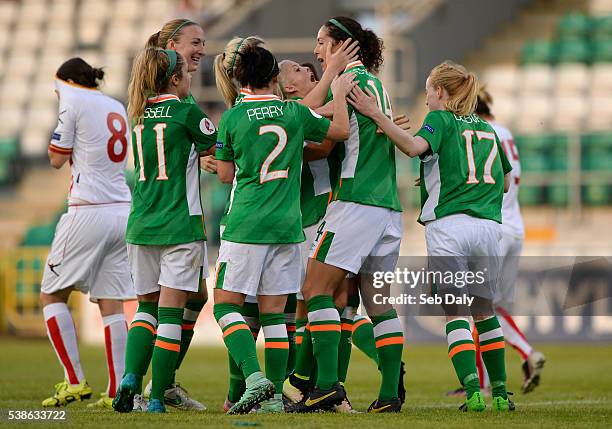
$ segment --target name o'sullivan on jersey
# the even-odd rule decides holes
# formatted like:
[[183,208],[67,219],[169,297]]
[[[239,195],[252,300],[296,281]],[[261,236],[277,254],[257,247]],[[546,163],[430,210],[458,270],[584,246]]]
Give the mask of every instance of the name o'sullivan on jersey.
[[466,305],[471,306],[474,300],[474,297],[470,297],[468,293],[459,295],[450,293],[432,295],[425,293],[417,295],[409,294],[401,294],[397,296],[385,296],[382,294],[375,294],[373,297],[373,303],[379,305],[383,304],[400,305],[440,305],[442,304],[449,305],[453,304],[458,305]]

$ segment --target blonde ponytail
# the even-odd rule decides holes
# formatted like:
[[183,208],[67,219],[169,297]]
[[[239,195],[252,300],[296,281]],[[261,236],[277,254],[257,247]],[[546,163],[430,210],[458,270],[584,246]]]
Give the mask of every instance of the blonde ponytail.
[[215,57],[214,64],[214,68],[216,85],[225,102],[228,107],[232,108],[238,95],[238,90],[235,81],[235,71],[241,62],[241,54],[250,48],[265,44],[263,40],[256,36],[250,36],[245,38],[236,37],[227,44],[223,52]]
[[136,57],[133,63],[128,89],[128,106],[127,110],[129,119],[133,123],[142,123],[144,111],[146,106],[148,97],[165,92],[172,76],[177,75],[179,79],[182,79],[182,71],[184,60],[181,55],[177,53],[177,59],[174,71],[168,76],[166,76],[170,63],[168,55],[161,49],[152,47],[148,47],[141,51]]
[[445,106],[446,110],[454,113],[460,116],[465,116],[471,114],[475,111],[477,104],[477,98],[480,87],[477,76],[473,73],[466,70],[462,65],[454,63],[450,61],[447,61],[435,67],[430,74],[430,84],[435,88],[439,87],[445,89],[449,96]]

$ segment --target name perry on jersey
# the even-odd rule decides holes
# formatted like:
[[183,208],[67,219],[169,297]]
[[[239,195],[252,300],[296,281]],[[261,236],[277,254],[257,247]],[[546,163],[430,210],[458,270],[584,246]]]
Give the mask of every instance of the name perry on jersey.
[[144,117],[145,119],[152,118],[150,119],[165,118],[170,118],[173,116],[168,114],[171,106],[160,106],[156,107],[147,107],[144,112]]
[[253,108],[247,110],[247,115],[250,122],[255,118],[255,120],[261,120],[267,118],[271,118],[283,116],[283,106],[265,106],[261,107]]

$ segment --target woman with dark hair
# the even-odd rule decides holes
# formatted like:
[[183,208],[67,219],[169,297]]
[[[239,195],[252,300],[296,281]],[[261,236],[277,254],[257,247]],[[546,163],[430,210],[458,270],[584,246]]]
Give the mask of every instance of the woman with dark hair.
[[[397,261],[402,233],[401,207],[396,184],[395,147],[386,135],[377,133],[377,126],[373,120],[350,108],[350,136],[341,144],[337,144],[334,150],[338,151],[340,176],[333,193],[334,197],[317,229],[317,235],[311,248],[309,264],[302,292],[307,302],[309,326],[322,325],[321,329],[310,329],[317,368],[317,378],[315,387],[297,411],[310,412],[341,403],[346,395],[338,377],[338,352],[341,335],[341,321],[339,312],[334,308],[333,295],[349,273],[361,275],[360,288],[366,309],[373,321],[382,379],[379,395],[369,408],[369,412],[397,412],[402,408],[398,390],[403,344],[403,330],[396,313],[391,305],[373,305],[373,272],[393,271]],[[318,31],[314,54],[325,71],[329,53],[333,53],[347,39],[358,40],[360,48],[358,60],[348,64],[343,74],[353,72],[360,88],[369,88],[376,94],[377,102],[387,117],[392,118],[389,96],[376,75],[382,64],[383,42],[371,30],[365,29],[355,20],[345,17],[335,17],[326,22]],[[389,284],[375,292],[389,295]]]
[[105,74],[102,69],[93,67],[80,58],[72,58],[61,65],[56,74],[56,92],[59,98],[59,119],[47,151],[51,165],[58,170],[69,160],[72,178],[68,200],[68,211],[59,221],[42,280],[40,298],[49,338],[64,370],[65,380],[57,384],[54,395],[41,403],[45,407],[64,406],[71,402],[91,397],[92,391],[84,377],[81,366],[74,323],[67,304],[71,292],[77,290],[89,294],[91,301],[98,304],[103,321],[109,377],[108,387],[99,400],[90,406],[110,408],[119,381],[123,373],[127,330],[122,301],[136,298],[130,275],[125,239],[131,196],[125,178],[125,172],[128,138],[127,116],[123,104],[99,92],[98,87]]
[[[287,296],[299,290],[301,260],[299,243],[304,242],[300,206],[300,180],[304,141],[320,142],[324,139],[341,140],[348,137],[348,121],[346,95],[353,86],[351,75],[332,83],[332,92],[336,97],[333,123],[298,102],[280,100],[273,92],[278,86],[279,67],[275,57],[262,46],[249,46],[239,52],[240,61],[233,73],[241,88],[249,88],[253,94],[245,95],[242,101],[224,113],[221,119],[216,153],[219,179],[225,183],[233,183],[228,211],[216,268],[216,275],[214,315],[223,332],[223,338],[230,354],[243,374],[246,386],[245,394],[229,409],[228,414],[247,414],[255,405],[264,401],[262,412],[283,412],[282,387],[286,370],[289,346],[284,312]],[[261,322],[266,342],[266,378],[261,371],[252,334],[241,312],[246,295],[257,296]]]

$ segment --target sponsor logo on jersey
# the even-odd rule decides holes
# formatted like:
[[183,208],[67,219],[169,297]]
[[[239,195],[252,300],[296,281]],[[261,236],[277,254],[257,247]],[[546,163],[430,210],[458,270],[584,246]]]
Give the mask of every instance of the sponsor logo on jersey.
[[52,140],[60,141],[61,139],[61,134],[59,133],[54,132],[52,135]]
[[426,125],[423,125],[423,129],[427,130],[429,133],[434,134],[435,130],[433,127],[428,124],[424,124]]
[[224,143],[222,142],[216,142],[216,149],[223,149],[224,145]]
[[214,133],[216,129],[213,123],[210,119],[207,118],[203,118],[200,122],[199,127],[202,133],[206,135],[210,135]]

